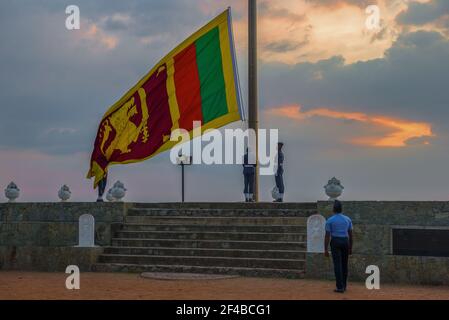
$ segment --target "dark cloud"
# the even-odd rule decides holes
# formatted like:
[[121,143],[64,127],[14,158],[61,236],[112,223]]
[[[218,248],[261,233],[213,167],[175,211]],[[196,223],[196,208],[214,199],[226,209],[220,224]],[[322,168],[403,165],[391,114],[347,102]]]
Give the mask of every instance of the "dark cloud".
[[445,0],[434,0],[427,3],[421,3],[413,2],[409,3],[407,10],[402,13],[397,17],[397,21],[402,24],[407,25],[421,25],[429,23],[434,21],[441,17],[449,14],[449,1]]
[[[4,112],[0,120],[0,145],[27,148],[43,148],[52,152],[65,152],[90,151],[90,143],[94,136],[99,119],[106,109],[112,104],[183,37],[206,21],[190,1],[166,1],[155,6],[149,1],[133,1],[126,4],[122,1],[79,1],[81,12],[91,22],[105,21],[104,28],[115,19],[114,15],[129,15],[128,27],[116,25],[109,25],[110,32],[125,33],[119,39],[118,48],[108,51],[92,52],[88,44],[75,43],[76,33],[67,32],[64,27],[66,2],[60,1],[48,1],[41,5],[34,1],[20,4],[12,1],[1,1],[0,12],[10,12],[16,16],[7,16],[0,21],[0,36],[2,40],[0,87]],[[290,103],[301,103],[307,108],[321,106],[345,108],[349,110],[364,109],[401,117],[405,114],[412,118],[441,122],[447,118],[449,60],[449,43],[437,33],[421,32],[403,35],[387,53],[385,58],[348,65],[338,57],[314,63],[303,63],[292,67],[280,64],[268,64],[261,67],[262,104],[272,106]],[[269,44],[267,49],[278,52],[292,50],[303,44],[295,42],[284,41]],[[156,35],[168,29],[169,38],[146,45],[139,42],[139,34]],[[178,19],[178,14],[168,14],[184,10],[191,12],[185,20]],[[44,134],[53,128],[71,128],[74,132],[54,131],[51,136]],[[138,24],[145,25],[146,33],[136,28]],[[175,31],[179,27],[183,32]]]
[[115,31],[126,30],[129,28],[129,24],[127,20],[123,20],[113,16],[114,17],[107,17],[104,23],[103,24],[104,28],[107,30]]
[[[77,1],[82,17],[81,32],[95,23],[106,36],[118,37],[118,46],[112,50],[106,50],[92,40],[79,40],[80,31],[67,31],[65,27],[67,1],[0,1],[0,37],[2,41],[0,53],[0,93],[2,99],[2,116],[0,120],[0,147],[30,148],[50,153],[90,152],[98,123],[103,113],[132,86],[162,57],[182,39],[210,19],[199,12],[196,2],[186,0],[168,1],[85,1]],[[157,37],[150,43],[141,43],[142,38],[165,34],[165,37]],[[128,16],[129,20],[122,18]]]
[[304,46],[309,42],[305,41],[301,42],[296,41],[282,40],[281,41],[277,41],[269,43],[265,45],[264,49],[269,52],[274,52],[278,53],[292,51]]
[[[261,83],[262,101],[264,106],[273,106],[300,103],[306,108],[325,107],[334,107],[344,111],[361,111],[370,113],[381,114],[413,120],[428,121],[439,125],[447,129],[447,123],[449,119],[449,92],[446,87],[449,82],[449,41],[436,32],[416,32],[402,35],[390,50],[386,52],[385,58],[345,65],[343,58],[337,57],[315,63],[302,63],[291,67],[279,64],[267,64],[262,68]],[[315,76],[319,73],[320,77]]]

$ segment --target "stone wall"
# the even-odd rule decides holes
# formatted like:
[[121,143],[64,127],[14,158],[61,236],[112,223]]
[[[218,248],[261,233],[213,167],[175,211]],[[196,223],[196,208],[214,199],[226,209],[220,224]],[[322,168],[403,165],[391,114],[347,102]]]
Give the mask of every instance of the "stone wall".
[[[365,273],[367,266],[372,265],[378,266],[380,270],[380,279],[381,283],[401,283],[425,285],[449,285],[449,258],[429,257],[398,256],[388,255],[365,255],[355,254],[350,257],[349,264],[349,281],[359,281],[364,282],[369,275]],[[317,254],[307,253],[306,278],[334,280],[335,279],[333,271],[332,258],[325,258],[323,254]]]
[[96,244],[103,246],[110,245],[111,235],[114,231],[114,227],[123,222],[123,219],[127,209],[131,205],[122,203],[9,203],[7,204],[0,204],[0,246],[38,246],[43,247],[74,246],[78,244],[78,225],[79,217],[83,214],[90,214],[94,216],[95,220],[95,230]]
[[[352,219],[354,227],[354,240],[353,255],[350,260],[350,279],[357,281],[364,281],[368,276],[365,272],[367,265],[378,265],[381,273],[381,282],[395,282],[421,284],[440,284],[449,285],[449,258],[396,256],[392,255],[392,228],[398,227],[436,228],[449,229],[449,202],[377,202],[373,201],[357,202],[343,202],[344,213]],[[321,254],[308,254],[307,261],[306,275],[310,278],[319,278],[334,279],[331,259],[327,259]],[[318,202],[318,212],[328,218],[332,213],[332,202]]]
[[91,271],[91,266],[97,261],[98,257],[103,251],[103,247],[88,248],[66,247],[49,247],[27,246],[0,246],[0,270],[40,271],[45,272],[64,272],[69,265],[75,265],[79,267],[81,272],[86,272]]
[[[116,203],[9,203],[0,205],[0,270],[64,271],[67,266],[71,264],[78,265],[82,271],[88,271],[102,251],[101,246],[110,245],[111,237],[115,230],[122,222],[128,208],[132,204]],[[95,219],[95,243],[100,247],[94,248],[76,248],[78,241],[78,225],[79,217],[84,214],[92,214]]]

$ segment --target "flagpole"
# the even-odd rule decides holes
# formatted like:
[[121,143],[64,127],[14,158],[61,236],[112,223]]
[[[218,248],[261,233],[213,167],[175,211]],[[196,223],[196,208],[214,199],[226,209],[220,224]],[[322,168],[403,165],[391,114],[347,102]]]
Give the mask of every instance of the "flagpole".
[[256,169],[254,185],[254,198],[256,202],[259,202],[259,170],[258,147],[258,91],[257,68],[257,0],[248,0],[248,50],[249,54],[248,59],[248,95],[249,93],[248,101],[249,105],[248,112],[248,123],[249,129],[253,129],[256,134],[255,148],[256,162]]

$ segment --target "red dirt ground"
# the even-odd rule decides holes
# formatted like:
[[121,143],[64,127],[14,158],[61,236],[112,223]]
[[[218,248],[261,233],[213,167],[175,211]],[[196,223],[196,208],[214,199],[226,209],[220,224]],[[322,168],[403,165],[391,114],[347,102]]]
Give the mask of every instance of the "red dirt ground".
[[135,274],[115,274],[81,273],[81,290],[66,290],[65,281],[68,274],[62,273],[8,272],[0,272],[0,299],[5,300],[33,299],[96,300],[104,300],[108,299],[117,300],[127,299],[134,300],[140,299],[147,300],[287,300],[309,300],[313,299],[328,300],[334,299],[349,300],[358,299],[367,300],[371,299],[378,300],[392,299],[397,300],[409,299],[416,300],[449,300],[449,287],[410,286],[404,285],[387,285],[381,286],[381,290],[374,291],[367,290],[363,283],[351,283],[346,294],[333,293],[334,283],[327,281],[274,279],[242,278],[219,280],[195,280],[171,281],[144,279]]

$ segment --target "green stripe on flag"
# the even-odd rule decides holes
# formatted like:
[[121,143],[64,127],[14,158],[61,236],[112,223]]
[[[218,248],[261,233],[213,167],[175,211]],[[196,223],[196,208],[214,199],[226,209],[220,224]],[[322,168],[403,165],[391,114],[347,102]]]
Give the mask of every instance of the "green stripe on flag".
[[200,86],[202,102],[203,124],[206,124],[215,119],[228,113],[224,78],[219,35],[219,28],[217,27],[200,38],[196,42],[197,60],[200,82]]

